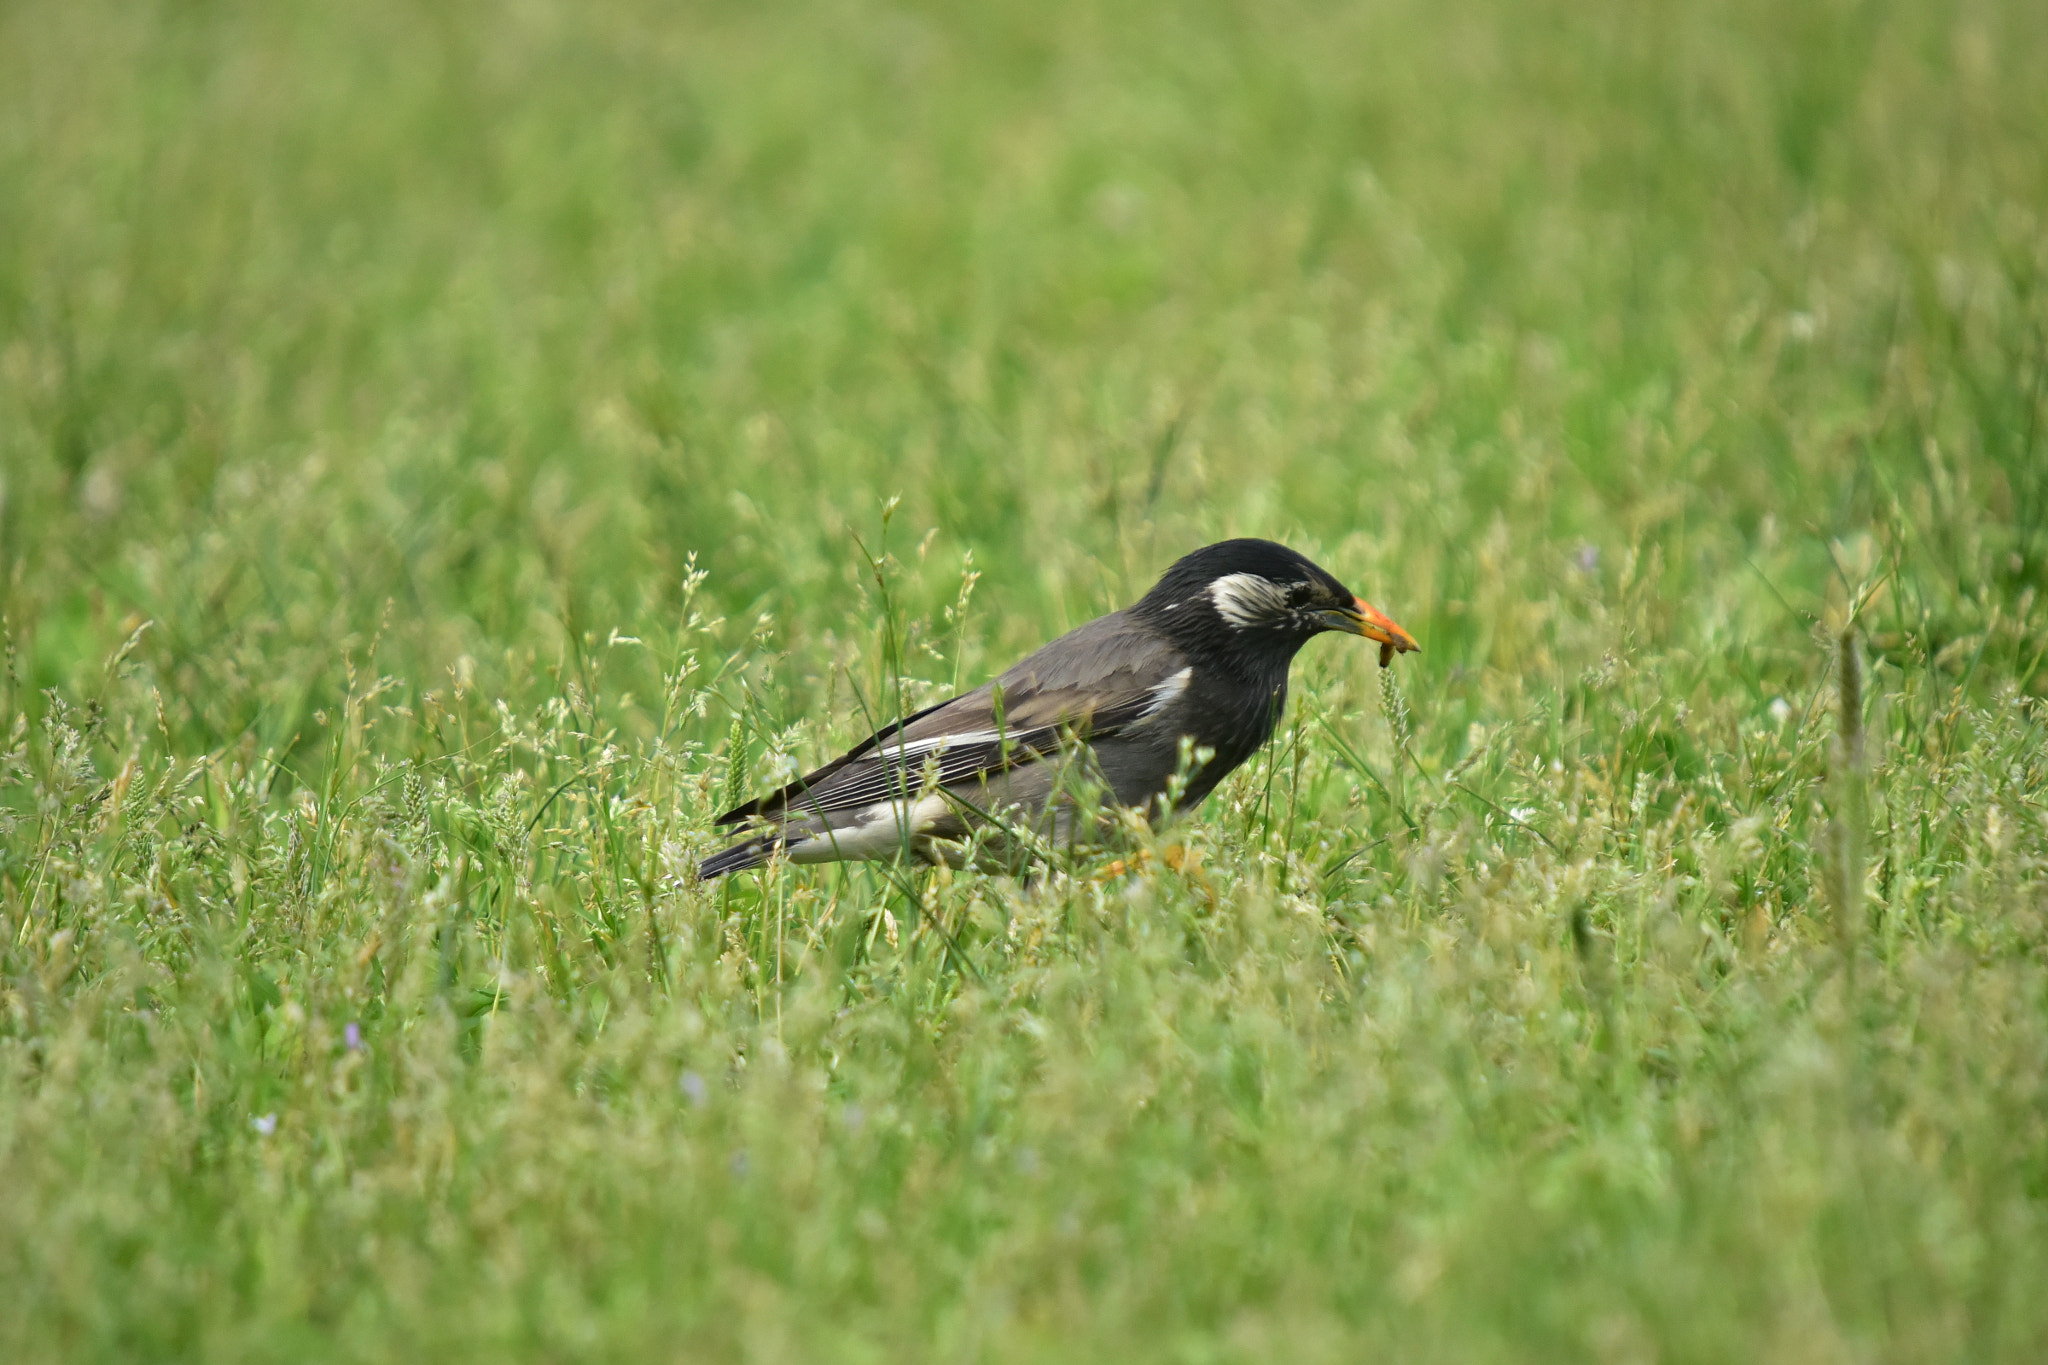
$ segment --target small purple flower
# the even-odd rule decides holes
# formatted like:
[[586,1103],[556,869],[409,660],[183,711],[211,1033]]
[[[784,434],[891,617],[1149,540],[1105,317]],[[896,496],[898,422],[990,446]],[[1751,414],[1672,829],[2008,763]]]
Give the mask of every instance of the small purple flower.
[[679,1088],[691,1104],[696,1107],[703,1107],[708,1102],[708,1088],[702,1076],[693,1070],[685,1070],[679,1078]]
[[344,1034],[344,1042],[347,1050],[353,1052],[362,1050],[362,1036],[359,1022],[351,1021],[345,1025]]
[[1577,554],[1577,564],[1581,571],[1589,574],[1596,570],[1599,563],[1600,551],[1598,546],[1587,542],[1581,546]]
[[277,1115],[273,1112],[252,1118],[251,1127],[260,1135],[266,1137],[270,1136],[274,1133],[277,1126]]

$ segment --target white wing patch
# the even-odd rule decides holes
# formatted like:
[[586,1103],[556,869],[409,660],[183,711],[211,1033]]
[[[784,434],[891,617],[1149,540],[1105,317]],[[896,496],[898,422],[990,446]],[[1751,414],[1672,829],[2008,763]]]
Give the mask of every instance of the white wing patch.
[[885,744],[880,749],[893,759],[943,751],[955,745],[991,744],[1000,742],[1004,737],[1002,732],[991,730],[946,734],[908,742],[901,745]]
[[944,795],[933,793],[913,803],[880,801],[860,811],[860,823],[805,838],[788,846],[786,855],[792,863],[816,863],[843,860],[887,859],[934,827],[952,808]]
[[1140,719],[1149,719],[1157,715],[1185,692],[1191,678],[1192,667],[1186,667],[1150,688],[1152,699],[1142,713]]
[[1242,627],[1276,623],[1289,611],[1287,595],[1284,588],[1257,574],[1242,572],[1221,577],[1210,584],[1207,590],[1219,614],[1231,625]]

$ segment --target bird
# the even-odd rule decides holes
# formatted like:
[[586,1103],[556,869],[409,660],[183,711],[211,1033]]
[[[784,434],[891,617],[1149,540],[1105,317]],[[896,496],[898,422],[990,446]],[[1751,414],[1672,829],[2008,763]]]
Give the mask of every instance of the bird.
[[1109,804],[1167,817],[1190,810],[1272,737],[1284,708],[1291,660],[1309,639],[1326,632],[1349,633],[1378,643],[1380,667],[1419,647],[1411,635],[1308,558],[1277,542],[1242,537],[1208,545],[1179,558],[1135,604],[1097,618],[1048,643],[991,681],[885,727],[835,760],[716,819],[715,826],[752,828],[743,839],[699,864],[702,881],[766,864],[778,855],[797,864],[913,857],[930,863],[1022,859],[1034,844],[1082,842]]

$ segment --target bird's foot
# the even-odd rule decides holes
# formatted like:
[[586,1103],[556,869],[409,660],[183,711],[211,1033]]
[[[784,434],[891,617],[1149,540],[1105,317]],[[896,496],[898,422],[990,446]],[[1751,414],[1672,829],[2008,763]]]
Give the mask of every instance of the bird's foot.
[[1162,863],[1172,870],[1200,882],[1204,888],[1213,891],[1201,870],[1202,856],[1200,850],[1177,844],[1164,846],[1156,852],[1148,848],[1139,848],[1128,858],[1114,860],[1095,874],[1094,880],[1104,882],[1132,873],[1154,862]]

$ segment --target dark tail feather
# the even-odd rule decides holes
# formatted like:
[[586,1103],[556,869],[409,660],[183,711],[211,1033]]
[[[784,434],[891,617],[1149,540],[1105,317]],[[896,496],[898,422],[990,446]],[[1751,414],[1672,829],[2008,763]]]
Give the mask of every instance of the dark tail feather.
[[779,831],[770,831],[757,834],[704,860],[698,868],[699,880],[709,880],[728,873],[749,869],[763,865],[782,844],[784,835]]

